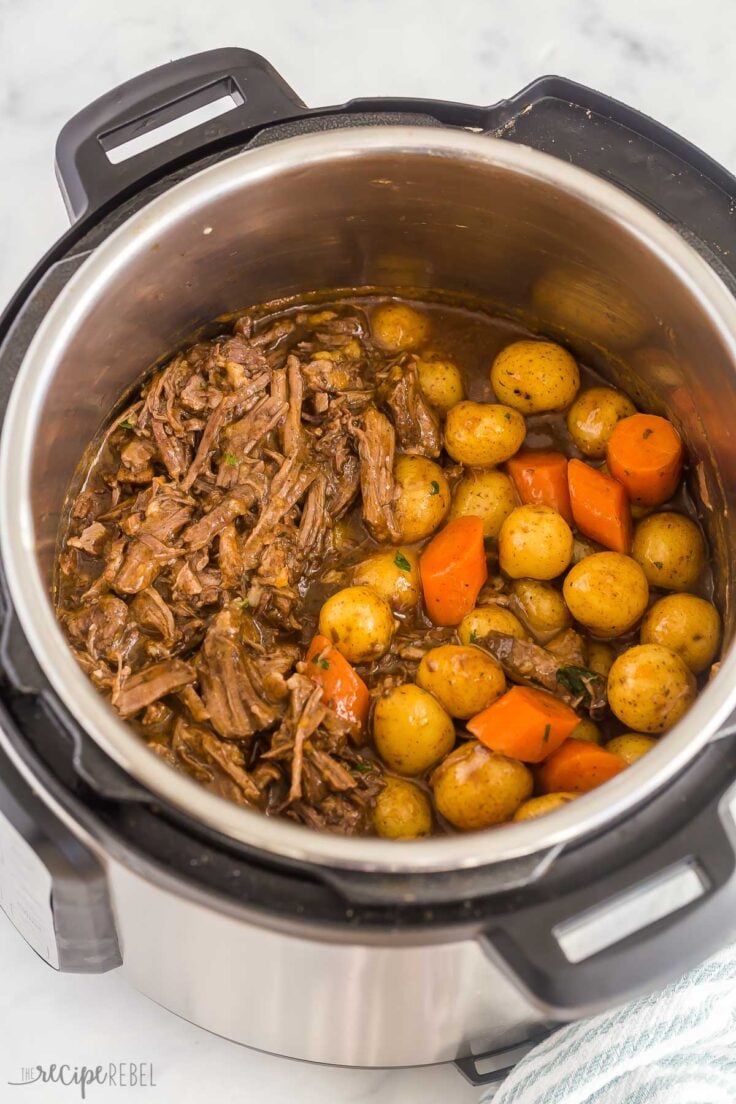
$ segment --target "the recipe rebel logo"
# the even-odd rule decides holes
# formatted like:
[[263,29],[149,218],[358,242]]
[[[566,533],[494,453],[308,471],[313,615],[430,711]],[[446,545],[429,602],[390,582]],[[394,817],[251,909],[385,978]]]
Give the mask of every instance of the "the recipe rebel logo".
[[8,1086],[21,1087],[44,1084],[55,1085],[77,1090],[80,1100],[88,1099],[88,1091],[94,1086],[104,1086],[110,1088],[134,1089],[156,1088],[153,1063],[125,1061],[123,1062],[110,1062],[93,1066],[58,1063],[21,1067],[19,1079],[7,1081]]

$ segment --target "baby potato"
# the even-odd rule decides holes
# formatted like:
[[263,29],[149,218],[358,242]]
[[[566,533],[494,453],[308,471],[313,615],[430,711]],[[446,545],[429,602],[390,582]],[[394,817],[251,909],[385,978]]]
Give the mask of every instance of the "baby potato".
[[518,808],[512,819],[516,822],[531,820],[548,814],[568,804],[580,795],[573,793],[550,793],[527,800]]
[[432,829],[432,813],[429,799],[419,787],[412,783],[403,779],[388,777],[382,790],[377,797],[373,813],[373,823],[377,833],[381,838],[396,839],[414,839],[429,835]]
[[409,548],[396,548],[377,552],[355,566],[352,575],[353,585],[368,587],[376,591],[386,600],[394,611],[406,612],[416,607],[421,593],[420,579],[417,554]]
[[720,639],[720,617],[712,603],[694,595],[682,593],[669,595],[654,603],[645,616],[641,628],[640,640],[642,644],[656,643],[667,647],[678,655],[695,674],[701,673],[712,663],[718,650]]
[[496,356],[491,369],[491,384],[497,399],[524,414],[531,414],[563,410],[572,403],[580,386],[580,376],[576,361],[568,351],[556,343],[543,341],[523,340],[510,344]]
[[429,536],[445,519],[449,510],[451,498],[449,485],[441,467],[432,461],[419,456],[401,456],[395,461],[394,472],[397,488],[395,511],[402,542],[413,543]]
[[379,658],[387,652],[391,645],[395,624],[388,602],[374,590],[366,586],[352,586],[339,591],[328,599],[321,608],[319,619],[319,632],[328,638],[349,662],[358,664],[372,661]]
[[387,352],[402,352],[417,348],[426,340],[430,332],[431,326],[429,318],[406,304],[394,302],[380,304],[373,313],[371,320],[371,331],[374,342]]
[[445,819],[460,830],[478,830],[509,820],[524,800],[532,794],[533,778],[529,769],[519,761],[494,753],[475,740],[461,745],[445,758],[432,774],[430,784],[433,790],[436,808]]
[[502,571],[513,579],[528,578],[547,581],[560,575],[570,564],[573,552],[573,535],[571,529],[559,513],[550,507],[542,505],[524,505],[514,509],[502,524],[499,536],[499,564]]
[[455,730],[451,719],[435,698],[421,687],[408,683],[394,688],[376,702],[373,718],[373,736],[378,753],[389,768],[403,775],[419,775],[432,766],[453,748],[455,741]]
[[614,737],[605,744],[605,749],[623,758],[627,764],[631,765],[658,744],[655,738],[638,733],[630,732]]
[[615,654],[611,646],[602,641],[589,640],[587,647],[587,668],[606,678],[615,659]]
[[484,538],[497,538],[503,522],[516,506],[516,500],[512,481],[505,473],[494,469],[487,470],[473,470],[466,472],[455,488],[450,513],[450,519],[460,516],[472,515],[482,518]]
[[449,359],[438,354],[425,354],[423,356],[415,358],[420,388],[427,401],[442,415],[446,415],[451,408],[465,398],[465,392],[462,375],[457,365]]
[[616,659],[609,674],[607,687],[609,704],[613,712],[622,723],[637,733],[648,734],[665,732],[682,717],[694,700],[696,693],[696,679],[681,658],[664,646],[655,644],[633,646]]
[[521,619],[536,639],[543,643],[572,625],[572,617],[560,591],[550,584],[531,579],[522,579],[512,582],[511,590],[517,604]]
[[637,562],[630,557],[616,552],[602,552],[588,557],[573,567],[563,583],[563,595],[573,618],[581,623],[594,635],[606,638],[616,637],[630,631],[641,618],[647,607],[649,592],[646,576]]
[[463,618],[458,629],[458,635],[462,644],[473,644],[491,632],[498,632],[513,636],[521,640],[528,640],[528,634],[518,618],[510,611],[500,606],[490,605],[475,608]]
[[482,403],[466,400],[456,404],[447,413],[444,435],[446,450],[455,461],[469,467],[493,467],[507,460],[519,450],[526,434],[524,418],[515,410],[502,404]]
[[706,547],[702,533],[694,521],[683,515],[672,512],[659,512],[643,519],[636,527],[632,545],[632,556],[641,566],[651,585],[671,590],[686,591],[694,585],[704,569],[706,558]]
[[629,398],[621,392],[605,387],[593,387],[580,393],[567,414],[567,427],[576,446],[585,456],[599,458],[605,456],[608,440],[618,421],[637,413],[636,408]]
[[505,692],[506,682],[503,670],[494,658],[478,647],[447,644],[432,649],[423,656],[418,668],[416,678],[418,685],[433,695],[451,716],[461,719],[468,719],[482,711]]
[[571,738],[588,741],[597,744],[602,744],[602,735],[600,729],[593,721],[588,718],[583,718],[571,734]]

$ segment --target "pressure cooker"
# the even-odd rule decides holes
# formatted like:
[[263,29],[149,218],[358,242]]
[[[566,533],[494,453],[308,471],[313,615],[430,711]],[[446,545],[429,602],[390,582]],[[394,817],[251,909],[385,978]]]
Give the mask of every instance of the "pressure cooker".
[[[230,311],[323,288],[398,288],[499,306],[515,317],[529,316],[649,407],[671,416],[687,441],[695,492],[717,561],[717,601],[730,639],[736,538],[736,179],[680,137],[630,108],[560,77],[545,77],[492,107],[384,97],[309,110],[264,59],[244,49],[222,49],[173,62],[120,86],[73,117],[57,139],[57,174],[73,225],[26,279],[0,321],[0,520],[2,577],[0,687],[0,904],[31,947],[56,970],[91,972],[122,969],[135,987],[172,1011],[231,1040],[292,1057],[345,1065],[396,1066],[459,1060],[467,1071],[484,1051],[493,1078],[550,1027],[656,989],[733,938],[736,925],[736,654],[731,648],[688,714],[651,753],[613,781],[549,817],[488,832],[400,842],[322,834],[227,803],[154,757],[100,697],[78,667],[54,618],[49,595],[57,528],[74,468],[111,407],[150,365],[182,344],[202,323]],[[557,270],[573,273],[574,293],[562,313],[548,312],[533,290]],[[171,122],[224,100],[230,109],[167,138]],[[148,147],[123,158],[124,146]]]

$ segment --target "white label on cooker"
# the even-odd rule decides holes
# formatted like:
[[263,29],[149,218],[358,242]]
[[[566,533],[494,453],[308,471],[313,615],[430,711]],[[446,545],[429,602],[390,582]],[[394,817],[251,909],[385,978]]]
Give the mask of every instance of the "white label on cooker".
[[33,949],[48,963],[55,968],[59,969],[59,959],[53,920],[51,898],[52,880],[48,869],[29,844],[5,818],[0,814],[0,906],[19,932]]

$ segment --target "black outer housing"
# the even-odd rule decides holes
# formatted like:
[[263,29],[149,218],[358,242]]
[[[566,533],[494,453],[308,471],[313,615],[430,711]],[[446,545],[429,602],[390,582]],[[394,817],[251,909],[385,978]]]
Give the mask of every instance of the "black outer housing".
[[[659,986],[669,979],[674,961],[681,970],[700,961],[736,934],[736,866],[733,825],[723,797],[736,777],[736,748],[728,735],[710,744],[677,780],[615,826],[566,850],[540,877],[532,877],[533,861],[430,875],[367,875],[300,865],[259,852],[224,837],[157,799],[110,761],[65,712],[40,671],[23,636],[3,584],[0,666],[0,721],[17,753],[44,787],[113,854],[192,895],[215,894],[223,906],[273,924],[308,924],[329,929],[334,938],[422,938],[430,925],[433,938],[477,936],[548,1016],[565,1020]],[[560,77],[542,77],[510,99],[487,108],[425,100],[366,99],[309,111],[265,60],[247,50],[218,50],[177,61],[127,83],[85,109],[62,129],[57,148],[57,176],[76,222],[29,275],[0,320],[0,418],[30,338],[59,291],[91,250],[130,214],[185,177],[252,144],[335,127],[394,123],[470,127],[509,141],[520,142],[572,162],[618,185],[676,227],[705,257],[729,286],[736,287],[736,230],[732,213],[736,181],[727,171],[677,135],[623,104]],[[566,960],[552,933],[556,924],[684,860],[696,863],[708,888],[701,899],[575,966]],[[243,101],[232,112],[115,167],[103,155],[113,133],[123,140],[210,99],[227,88]],[[60,849],[70,854],[70,834],[58,822],[54,832]],[[84,876],[88,881],[95,861],[76,843]],[[104,874],[98,866],[99,896],[105,914]],[[108,940],[107,966],[118,964]],[[0,810],[11,816],[0,792]]]

